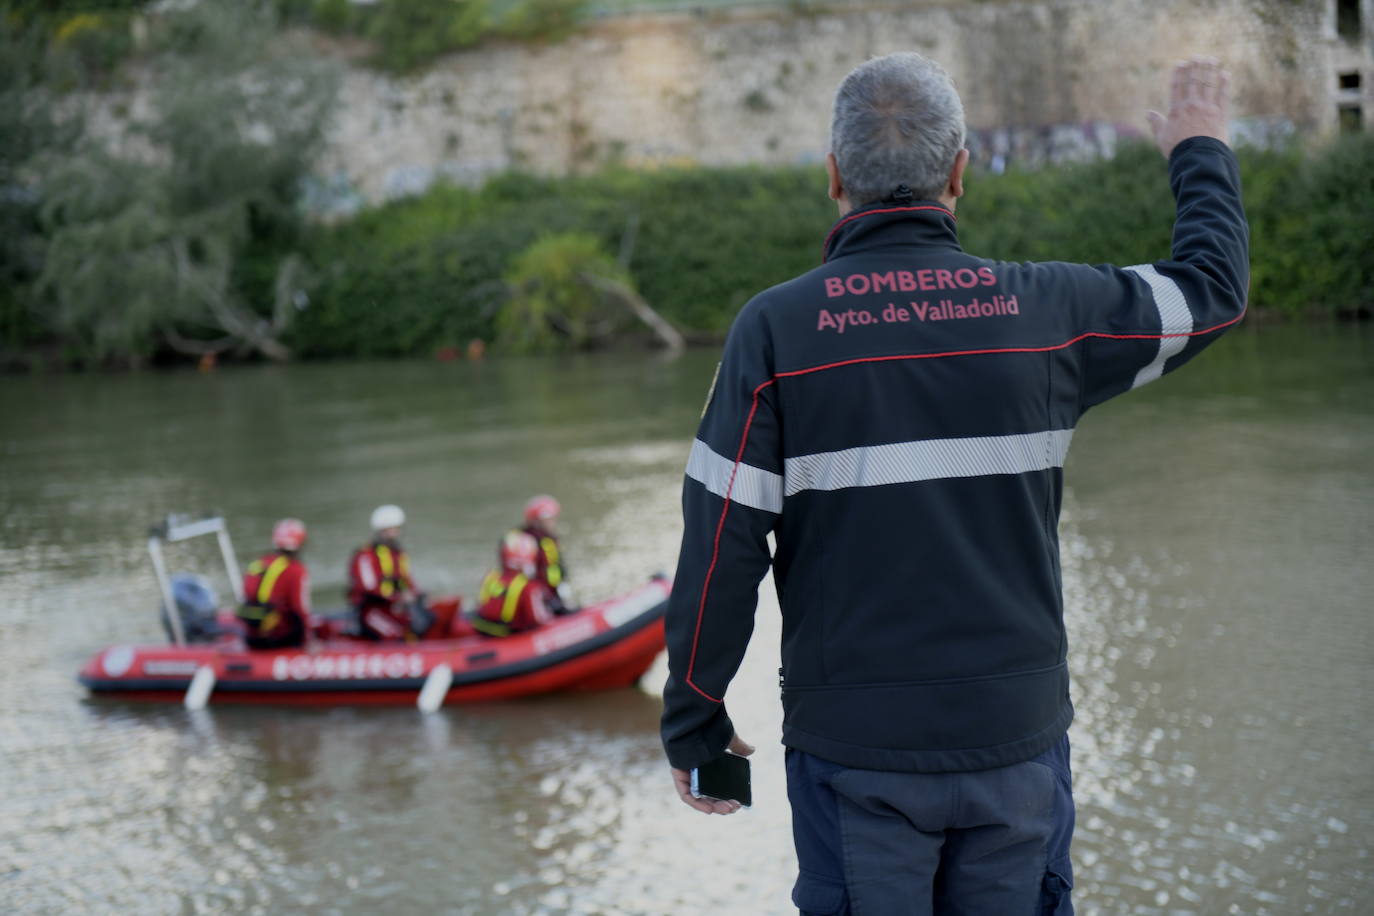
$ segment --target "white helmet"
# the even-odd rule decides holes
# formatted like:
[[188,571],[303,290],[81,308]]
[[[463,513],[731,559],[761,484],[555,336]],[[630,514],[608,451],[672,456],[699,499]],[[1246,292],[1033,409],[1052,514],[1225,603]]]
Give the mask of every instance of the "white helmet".
[[370,523],[373,531],[379,531],[390,528],[398,528],[403,526],[406,520],[405,513],[399,506],[388,504],[376,508],[371,515]]

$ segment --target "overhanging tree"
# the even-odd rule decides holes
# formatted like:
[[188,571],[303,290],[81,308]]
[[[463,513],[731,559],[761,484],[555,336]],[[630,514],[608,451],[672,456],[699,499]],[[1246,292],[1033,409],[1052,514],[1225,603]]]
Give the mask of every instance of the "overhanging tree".
[[[77,362],[137,364],[166,349],[189,354],[235,351],[285,360],[290,352],[279,342],[300,297],[302,271],[289,243],[302,225],[296,204],[301,184],[318,152],[337,90],[337,68],[317,55],[302,53],[293,36],[279,34],[271,20],[251,5],[203,3],[154,18],[146,75],[147,115],[130,117],[118,142],[89,142],[50,171],[43,182],[42,222],[49,241],[38,289],[43,310]],[[262,251],[252,273],[243,270],[250,254]]]

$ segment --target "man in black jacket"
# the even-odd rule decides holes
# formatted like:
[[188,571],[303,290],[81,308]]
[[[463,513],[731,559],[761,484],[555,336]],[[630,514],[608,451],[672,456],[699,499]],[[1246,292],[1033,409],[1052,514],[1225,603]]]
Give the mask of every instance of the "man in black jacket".
[[1066,732],[1071,721],[1057,536],[1063,465],[1074,427],[1086,409],[1181,366],[1243,317],[1248,281],[1248,240],[1235,157],[1226,145],[1228,79],[1213,59],[1181,63],[1173,75],[1169,113],[1149,115],[1177,204],[1171,259],[1129,267],[993,261],[964,253],[956,240],[954,211],[967,161],[962,105],[944,70],[916,54],[897,54],[867,62],[848,75],[837,92],[827,172],[841,217],[825,241],[822,266],[754,297],[735,320],[688,464],[684,489],[685,534],[667,619],[670,670],[662,726],[664,744],[681,799],[696,810],[729,814],[736,803],[691,797],[687,772],[727,751],[751,751],[736,734],[722,700],[750,639],[759,581],[771,563],[782,609],[783,734],[800,872],[792,899],[805,913],[1071,913],[1068,851],[1073,822]]

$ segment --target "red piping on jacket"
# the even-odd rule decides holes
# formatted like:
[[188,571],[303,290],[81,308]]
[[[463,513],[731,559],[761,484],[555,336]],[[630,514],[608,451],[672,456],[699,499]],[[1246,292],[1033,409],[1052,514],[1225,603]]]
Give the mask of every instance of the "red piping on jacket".
[[711,578],[718,561],[720,539],[731,502],[730,498],[736,473],[746,447],[748,435],[757,410],[760,393],[781,378],[797,376],[855,364],[972,355],[1048,352],[1063,349],[1088,338],[1123,340],[1148,339],[1158,340],[1170,338],[1199,336],[1226,328],[1242,320],[1246,311],[1244,307],[1238,317],[1201,330],[1170,334],[1113,334],[1102,332],[1086,332],[1060,344],[1041,347],[998,348],[857,358],[808,368],[777,373],[754,389],[751,405],[724,497],[724,503],[715,534],[712,557],[704,580],[688,667],[684,680],[695,691],[703,697],[715,703],[724,702],[704,691],[693,682],[692,676]]
[[886,213],[924,211],[930,210],[938,211],[947,215],[952,219],[957,219],[953,213],[945,207],[926,205],[907,207],[897,207],[853,213],[841,219],[832,227],[823,244],[823,260],[833,237],[840,228],[852,221],[866,216]]
[[775,383],[776,377],[758,385],[753,392],[751,408],[747,417],[737,454],[726,489],[724,504],[714,537],[712,557],[703,583],[703,587],[685,682],[700,695],[713,702],[720,703],[724,701],[706,693],[692,681],[692,675],[710,582],[718,560],[720,539],[730,503],[730,496],[737,471],[745,449],[750,428],[757,410],[759,394],[765,388]]

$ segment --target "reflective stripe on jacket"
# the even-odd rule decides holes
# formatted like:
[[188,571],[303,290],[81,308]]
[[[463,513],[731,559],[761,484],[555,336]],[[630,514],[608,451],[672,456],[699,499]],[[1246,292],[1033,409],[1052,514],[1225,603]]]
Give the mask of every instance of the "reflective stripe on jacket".
[[303,624],[309,613],[307,597],[308,577],[303,564],[295,557],[283,551],[256,559],[246,569],[244,579],[245,602],[236,612],[236,616],[246,624],[252,636],[267,636],[283,631],[289,617],[298,618]]
[[356,608],[365,605],[391,604],[396,595],[405,590],[416,590],[411,572],[408,554],[404,550],[381,543],[372,543],[358,549],[350,560],[348,601]]
[[517,530],[522,531],[538,540],[540,549],[538,560],[538,578],[552,590],[557,590],[567,577],[559,543],[555,537],[542,531],[531,524]]
[[484,634],[494,636],[506,636],[541,625],[550,618],[544,595],[548,593],[540,581],[517,573],[493,571],[487,575],[479,589],[477,613],[470,619],[473,627]]
[[562,583],[563,573],[560,563],[560,554],[557,540],[549,536],[544,536],[539,539],[545,573],[545,579],[550,587],[555,589]]
[[409,580],[409,562],[407,554],[403,551],[393,551],[388,545],[378,543],[372,547],[381,576],[377,592],[384,597],[390,597],[398,591],[404,590]]

